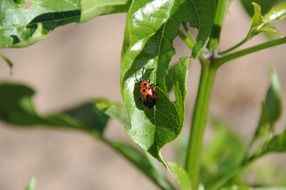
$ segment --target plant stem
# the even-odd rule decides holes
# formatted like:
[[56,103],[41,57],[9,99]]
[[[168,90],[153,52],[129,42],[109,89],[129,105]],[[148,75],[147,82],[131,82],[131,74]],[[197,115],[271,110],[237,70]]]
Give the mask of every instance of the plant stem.
[[187,147],[186,169],[189,175],[193,190],[196,190],[199,184],[200,165],[201,159],[202,147],[204,132],[206,125],[207,120],[210,97],[215,77],[216,72],[216,68],[209,61],[201,64],[201,73],[199,85],[194,111],[192,118],[192,124],[190,132],[188,148]]
[[235,59],[252,53],[265,49],[275,46],[281,45],[286,43],[286,37],[284,37],[282,38],[276,39],[259,44],[242,50],[237,51],[227,55],[221,57],[216,59],[214,62],[214,63],[217,67],[225,63]]
[[196,43],[195,39],[191,38],[193,37],[188,34],[186,35],[180,30],[179,29],[178,35],[183,42],[187,45],[189,49],[192,49],[195,43]]
[[245,38],[235,45],[223,51],[219,52],[220,55],[228,53],[233,50],[239,47],[245,43],[247,40],[248,42],[248,38],[247,37]]
[[217,0],[216,10],[215,14],[214,23],[212,27],[212,30],[209,43],[208,46],[210,51],[213,52],[218,48],[220,38],[221,28],[223,22],[225,17],[225,14],[229,6],[230,2],[230,0]]

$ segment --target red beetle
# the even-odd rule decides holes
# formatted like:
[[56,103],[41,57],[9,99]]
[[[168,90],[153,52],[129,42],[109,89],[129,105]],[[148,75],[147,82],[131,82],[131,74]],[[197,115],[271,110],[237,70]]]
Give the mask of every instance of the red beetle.
[[[136,79],[137,83],[138,81],[139,86],[141,102],[148,108],[150,109],[153,108],[156,103],[157,98],[157,94],[153,84],[150,83],[150,80],[146,80],[142,78],[138,80]],[[142,72],[143,74],[144,70],[144,68]]]

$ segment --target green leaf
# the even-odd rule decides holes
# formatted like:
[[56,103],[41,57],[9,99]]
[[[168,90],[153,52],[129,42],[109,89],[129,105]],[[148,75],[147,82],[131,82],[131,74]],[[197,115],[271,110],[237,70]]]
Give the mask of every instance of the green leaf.
[[45,38],[52,30],[59,26],[73,22],[79,22],[80,18],[80,4],[79,0],[33,0],[30,7],[26,8],[23,3],[18,4],[11,0],[0,0],[0,47],[22,47],[27,46]]
[[93,102],[87,102],[62,111],[58,113],[54,113],[50,115],[46,116],[42,116],[42,118],[46,121],[46,125],[49,127],[61,127],[78,129],[91,133],[98,135],[99,137],[102,136],[109,120],[109,117],[103,112],[97,109],[96,104],[97,106],[97,102],[96,100]]
[[0,119],[10,124],[24,127],[41,127],[77,129],[88,133],[99,140],[103,142],[128,160],[141,171],[160,188],[169,190],[173,189],[172,185],[164,175],[158,171],[145,154],[127,144],[109,140],[104,137],[104,131],[110,118],[114,118],[126,126],[130,126],[126,110],[122,105],[105,99],[96,99],[65,110],[54,113],[47,116],[42,116],[37,113],[32,100],[34,94],[34,90],[27,86],[19,84],[7,83],[2,82],[0,85]]
[[184,121],[185,109],[185,107],[184,102],[187,90],[187,79],[188,75],[189,58],[187,57],[180,59],[177,64],[174,65],[174,67],[172,67],[171,76],[171,81],[173,81],[174,85],[175,99],[176,97],[175,103],[178,113],[178,114],[180,117],[180,121]]
[[104,113],[112,118],[114,118],[119,121],[125,126],[130,126],[130,122],[128,116],[126,108],[121,105],[121,104],[114,102],[111,101],[106,99],[96,99],[96,108],[102,112],[104,112]]
[[252,2],[254,10],[254,14],[252,18],[252,23],[251,28],[255,28],[258,27],[262,22],[263,24],[263,17],[261,12],[261,8],[259,4],[253,3]]
[[33,105],[31,98],[34,94],[34,91],[30,88],[26,86],[18,84],[2,83],[0,85],[0,119],[6,122],[12,123],[18,125],[31,125],[45,122],[43,119],[38,116]]
[[81,21],[86,21],[97,16],[115,13],[120,13],[127,12],[131,2],[131,0],[81,0]]
[[[126,39],[125,44],[129,48],[125,48],[121,66],[121,91],[129,115],[131,126],[125,129],[129,136],[145,150],[152,154],[156,158],[160,159],[159,150],[163,146],[177,137],[182,127],[183,122],[181,113],[184,109],[182,103],[184,102],[185,92],[183,86],[186,82],[181,80],[186,78],[187,69],[183,66],[186,70],[182,71],[179,67],[181,78],[177,78],[176,93],[176,102],[172,102],[168,97],[165,82],[166,75],[168,70],[168,66],[174,51],[172,43],[177,34],[178,28],[180,20],[189,20],[188,5],[187,1],[165,1],[155,0],[151,2],[147,1],[134,1],[131,5],[128,15],[127,22]],[[152,83],[156,85],[156,90],[158,95],[157,102],[154,108],[150,109],[146,108],[140,100],[139,88],[135,77],[142,73],[143,66],[146,72],[141,77],[148,79],[150,78]],[[184,58],[178,63],[187,66],[188,59]]]
[[36,181],[35,177],[32,177],[29,182],[25,189],[26,190],[36,190]]
[[190,8],[188,11],[192,14],[191,16],[191,20],[189,21],[190,25],[198,29],[198,34],[196,39],[197,41],[192,51],[192,55],[193,57],[197,57],[201,49],[205,44],[210,36],[213,25],[215,13],[216,5],[216,1],[212,0],[190,0],[191,4]]
[[280,85],[277,73],[272,69],[270,74],[269,85],[264,102],[262,104],[262,108],[258,125],[255,132],[254,136],[251,143],[255,143],[257,141],[261,141],[262,143],[266,140],[272,137],[273,131],[274,133],[274,128],[276,123],[280,117],[282,112],[282,105],[281,92]]
[[189,179],[189,177],[186,171],[180,166],[175,163],[168,162],[168,166],[170,169],[172,173],[179,185],[180,189],[181,190],[190,190],[191,188],[191,183]]
[[34,94],[34,90],[27,86],[19,84],[9,83],[0,83],[0,119],[5,122],[19,126],[26,127],[30,127],[34,126],[45,125],[50,127],[71,128],[79,129],[90,132],[94,132],[101,136],[107,123],[109,118],[107,115],[97,109],[95,105],[96,105],[97,101],[92,102],[88,102],[83,104],[58,113],[47,116],[40,116],[37,112],[35,108],[33,103],[32,98]]
[[56,28],[56,27],[74,22],[86,21],[97,16],[109,14],[127,12],[131,2],[131,0],[34,0],[30,1],[20,0],[0,0],[0,47],[23,47],[28,46],[47,37],[48,34]]
[[253,3],[254,10],[254,14],[252,19],[252,23],[249,31],[246,38],[249,39],[250,39],[256,35],[263,32],[266,33],[278,33],[278,32],[273,26],[274,23],[283,19],[286,18],[286,4],[282,4],[278,6],[273,7],[268,13],[263,16],[261,12],[261,8],[259,4]]
[[271,9],[265,16],[264,14],[264,22],[267,24],[271,24],[277,21],[278,21],[282,20],[286,18],[286,4],[282,4],[277,6],[276,6]]

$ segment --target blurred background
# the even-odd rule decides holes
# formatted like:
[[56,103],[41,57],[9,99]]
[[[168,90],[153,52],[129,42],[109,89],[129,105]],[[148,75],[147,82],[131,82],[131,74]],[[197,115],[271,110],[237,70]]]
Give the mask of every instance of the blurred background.
[[[0,63],[0,74],[1,80],[16,81],[30,85],[37,91],[34,101],[40,113],[44,114],[63,109],[79,103],[94,97],[104,97],[121,102],[119,79],[120,54],[123,37],[125,14],[98,17],[86,23],[78,24],[72,24],[56,29],[47,39],[27,48],[0,50],[14,61],[13,75],[9,76],[9,70],[4,63]],[[26,129],[14,128],[4,123],[0,123],[0,190],[16,190],[23,189],[31,176],[36,176],[38,190],[84,190],[97,189],[101,190],[130,189],[144,190],[156,189],[151,182],[122,158],[107,147],[85,134],[74,131],[66,131],[43,129]],[[271,65],[276,69],[280,77],[285,108],[286,96],[286,73],[285,54],[286,46],[281,46],[241,58],[226,65],[219,71],[215,85],[210,109],[211,115],[230,123],[234,131],[238,133],[245,141],[249,140],[255,129],[260,112],[261,103],[265,95],[268,83],[268,74]],[[238,1],[233,1],[222,32],[221,50],[229,47],[242,39],[248,30],[250,20]],[[187,96],[187,103],[186,130],[190,122],[189,118],[193,105],[199,74],[199,66],[198,62],[192,62],[189,77],[189,92]],[[123,127],[115,121],[111,121],[106,131],[108,136],[130,142],[129,138],[124,134]],[[183,55],[191,55],[178,39],[174,42],[178,50],[174,60]],[[275,155],[265,157],[264,161],[270,163],[275,160],[273,164],[282,163],[286,156]],[[173,146],[167,146],[164,150],[164,155],[169,159],[174,159]],[[278,126],[280,132],[285,126],[286,120],[285,113]],[[262,35],[253,39],[247,46],[264,40]],[[279,27],[285,34],[286,28],[281,25]]]

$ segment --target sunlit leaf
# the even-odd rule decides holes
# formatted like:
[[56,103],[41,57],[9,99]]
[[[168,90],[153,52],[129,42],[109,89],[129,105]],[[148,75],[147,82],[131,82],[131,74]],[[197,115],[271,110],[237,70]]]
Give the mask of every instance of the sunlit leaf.
[[27,46],[40,40],[46,37],[48,33],[57,27],[66,24],[73,22],[79,22],[80,16],[80,4],[79,0],[36,0],[32,1],[30,6],[25,7],[25,4],[22,3],[18,4],[11,0],[0,0],[0,47],[22,47]]
[[[154,156],[160,159],[159,150],[163,145],[173,140],[179,133],[181,129],[183,121],[182,120],[183,100],[185,92],[183,86],[185,85],[185,81],[187,70],[186,66],[184,71],[179,69],[181,73],[176,86],[175,93],[177,97],[175,103],[169,99],[166,91],[165,78],[168,70],[168,66],[174,51],[172,43],[177,34],[179,24],[180,20],[188,20],[190,16],[187,10],[190,5],[184,1],[164,1],[156,0],[151,2],[147,1],[134,1],[130,8],[127,21],[128,33],[124,33],[129,36],[125,38],[125,45],[129,48],[125,48],[121,66],[121,89],[125,104],[129,115],[131,126],[126,129],[129,136],[145,150],[146,150]],[[155,107],[150,109],[144,106],[140,100],[140,96],[138,86],[136,82],[136,77],[142,77],[151,80],[151,83],[155,84],[158,95],[157,101]],[[188,59],[184,58],[178,63],[187,66]],[[144,66],[145,72],[141,75]]]
[[284,4],[278,5],[272,8],[267,14],[263,15],[262,14],[260,5],[256,3],[253,3],[254,10],[254,14],[252,18],[252,23],[249,31],[247,35],[247,39],[251,39],[254,36],[258,34],[263,32],[266,33],[278,33],[278,32],[273,26],[274,23],[278,21],[282,20],[286,18],[286,4]]
[[0,0],[0,47],[23,47],[28,46],[47,37],[47,35],[57,27],[63,25],[75,22],[86,21],[97,16],[109,14],[127,12],[131,2],[131,0],[35,0],[31,1],[19,0]]
[[278,21],[282,20],[286,18],[286,4],[282,4],[277,6],[276,6],[271,9],[268,13],[264,15],[264,21],[266,24],[270,24],[276,21]]

